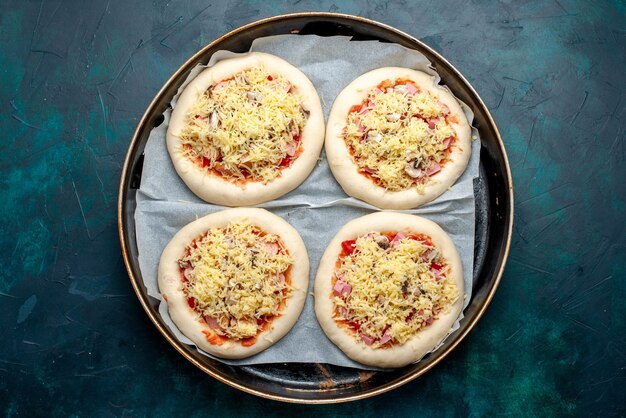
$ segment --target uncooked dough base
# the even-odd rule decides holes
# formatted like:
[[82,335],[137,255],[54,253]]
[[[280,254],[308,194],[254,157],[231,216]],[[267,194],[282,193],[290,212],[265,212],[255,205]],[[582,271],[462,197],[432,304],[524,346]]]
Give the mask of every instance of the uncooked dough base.
[[[269,54],[254,52],[241,57],[224,60],[205,70],[186,86],[172,112],[166,137],[168,151],[178,174],[188,187],[200,198],[210,203],[228,206],[243,206],[256,204],[274,199],[294,189],[305,180],[315,166],[324,141],[324,120],[320,100],[312,83],[300,70],[280,58]],[[260,182],[249,182],[241,186],[229,181],[220,176],[208,173],[186,157],[181,153],[179,136],[184,126],[189,109],[206,90],[210,86],[246,69],[262,65],[268,72],[281,74],[290,82],[302,99],[302,106],[310,112],[301,135],[302,154],[288,167],[282,170],[281,175],[267,184]]]
[[[467,167],[471,153],[471,129],[459,103],[449,91],[435,84],[433,77],[423,72],[401,67],[386,67],[367,72],[353,81],[337,96],[329,115],[326,131],[325,150],[331,171],[345,192],[349,195],[367,202],[382,209],[411,209],[432,201],[454,184]],[[388,191],[360,173],[343,138],[343,131],[346,125],[347,116],[352,106],[360,103],[366,98],[369,91],[384,80],[395,80],[399,78],[409,79],[415,82],[421,89],[438,95],[440,101],[448,106],[452,114],[460,123],[452,123],[459,140],[454,144],[448,161],[437,175],[433,177],[434,183],[426,185],[422,195],[414,187],[403,191]]]
[[[188,224],[175,235],[165,248],[161,256],[158,272],[159,290],[167,302],[170,315],[179,330],[195,343],[199,348],[215,356],[230,359],[239,359],[251,356],[266,349],[285,335],[297,321],[305,302],[309,279],[309,260],[305,245],[297,231],[283,219],[263,209],[251,208],[236,208],[213,213]],[[247,348],[238,341],[229,341],[220,346],[209,343],[202,331],[211,330],[204,321],[200,321],[198,313],[188,305],[186,296],[182,289],[180,272],[177,260],[183,257],[185,246],[212,227],[226,227],[230,221],[246,219],[251,223],[268,232],[279,235],[289,253],[295,260],[291,268],[291,278],[292,292],[281,315],[271,321],[268,329],[257,336],[255,344]]]
[[[343,351],[350,358],[366,365],[383,368],[391,368],[400,367],[417,361],[437,346],[448,334],[462,310],[464,288],[463,273],[460,257],[453,242],[445,231],[434,222],[418,216],[391,212],[378,212],[355,219],[346,224],[331,241],[321,259],[315,280],[315,310],[319,323],[329,339]],[[354,337],[348,330],[339,326],[333,318],[334,306],[332,299],[332,284],[331,280],[341,249],[341,242],[375,231],[397,231],[428,234],[435,245],[440,248],[451,269],[451,277],[456,283],[459,293],[459,298],[446,313],[442,313],[431,325],[422,329],[405,343],[388,348],[375,349]]]

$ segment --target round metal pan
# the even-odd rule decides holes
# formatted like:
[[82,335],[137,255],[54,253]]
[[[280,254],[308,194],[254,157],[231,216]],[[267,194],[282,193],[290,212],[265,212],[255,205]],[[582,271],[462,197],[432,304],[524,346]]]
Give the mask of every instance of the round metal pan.
[[[152,321],[170,344],[198,368],[224,383],[249,393],[276,400],[301,403],[329,403],[355,400],[372,396],[394,389],[416,378],[431,369],[456,347],[472,329],[485,311],[495,292],[503,272],[510,245],[513,220],[513,194],[511,174],[504,146],[496,125],[482,99],[462,75],[439,54],[415,38],[392,27],[361,17],[340,14],[315,12],[283,15],[260,20],[234,30],[213,41],[194,55],[173,74],[149,105],[138,126],[131,141],[122,172],[118,205],[118,226],[124,260],[133,286],[141,304]],[[474,125],[480,132],[482,144],[480,168],[480,176],[474,183],[476,202],[476,232],[473,294],[460,326],[437,351],[428,355],[418,363],[390,371],[365,373],[361,370],[324,364],[285,363],[239,367],[227,365],[198,353],[196,349],[179,342],[164,324],[158,312],[159,301],[147,295],[137,260],[138,252],[135,236],[134,212],[136,207],[136,192],[140,185],[143,162],[143,151],[151,129],[163,122],[163,112],[191,69],[199,63],[207,63],[214,52],[220,50],[239,52],[248,51],[253,40],[260,37],[289,33],[325,36],[341,35],[352,36],[354,41],[373,40],[396,43],[419,51],[428,57],[446,85],[462,100],[472,108],[475,114]]]

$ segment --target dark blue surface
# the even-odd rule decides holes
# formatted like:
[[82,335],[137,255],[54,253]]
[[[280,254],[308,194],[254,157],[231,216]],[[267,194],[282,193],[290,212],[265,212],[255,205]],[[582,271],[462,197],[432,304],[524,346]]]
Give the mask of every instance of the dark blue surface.
[[[626,5],[622,2],[582,2],[557,0],[532,2],[329,2],[187,2],[4,1],[0,13],[0,93],[2,138],[0,152],[1,230],[0,253],[0,409],[8,416],[52,415],[57,416],[193,416],[303,413],[369,416],[414,414],[419,415],[624,415],[626,375],[626,234],[624,223],[626,200],[624,73],[626,69]],[[484,318],[458,349],[423,377],[391,393],[352,404],[309,407],[279,404],[241,393],[203,374],[174,351],[149,321],[132,291],[121,257],[117,234],[116,203],[121,167],[134,127],[160,86],[190,55],[224,32],[259,18],[286,12],[311,10],[351,13],[382,21],[416,36],[441,53],[467,77],[492,110],[507,147],[515,181],[516,221],[510,259],[499,289]]]

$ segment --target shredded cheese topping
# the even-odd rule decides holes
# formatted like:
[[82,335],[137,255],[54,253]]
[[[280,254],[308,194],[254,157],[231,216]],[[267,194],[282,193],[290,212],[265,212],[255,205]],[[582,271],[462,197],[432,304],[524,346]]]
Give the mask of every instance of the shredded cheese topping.
[[280,168],[288,167],[297,157],[301,147],[301,134],[309,112],[302,107],[302,100],[296,93],[296,89],[284,76],[272,74],[260,67],[252,67],[210,87],[203,93],[189,110],[185,125],[180,134],[182,154],[208,171],[233,181],[247,180],[268,183],[280,175]]
[[438,314],[447,311],[460,295],[455,282],[450,278],[451,270],[441,252],[426,235],[382,234],[374,232],[342,243],[343,250],[337,262],[334,273],[332,298],[335,306],[335,320],[353,331],[366,344],[376,348],[404,343],[421,329],[436,320]]
[[256,336],[263,324],[279,314],[280,307],[290,294],[291,289],[286,280],[287,271],[294,261],[278,235],[266,232],[244,220],[231,222],[224,228],[211,228],[204,234],[186,247],[185,254],[178,262],[182,275],[182,288],[188,299],[189,305],[197,311],[217,334],[234,339],[242,339]]
[[352,108],[347,117],[347,124],[343,134],[344,139],[360,172],[389,191],[400,191],[415,187],[419,193],[424,193],[424,186],[432,181],[431,177],[438,173],[445,164],[456,137],[456,132],[450,123],[455,120],[447,106],[440,102],[437,95],[428,91],[421,91],[412,81],[399,79],[394,82],[389,80],[382,82],[378,87],[371,89],[363,103]]

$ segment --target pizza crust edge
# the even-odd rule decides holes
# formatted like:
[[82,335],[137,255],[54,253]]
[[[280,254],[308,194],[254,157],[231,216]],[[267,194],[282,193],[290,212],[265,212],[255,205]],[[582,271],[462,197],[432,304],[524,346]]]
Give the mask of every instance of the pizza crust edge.
[[[365,73],[354,80],[340,92],[332,106],[327,123],[325,145],[326,155],[333,175],[347,194],[362,200],[382,209],[411,209],[432,201],[452,186],[465,170],[471,155],[471,128],[459,103],[449,91],[435,84],[433,77],[423,72],[401,67],[384,67]],[[370,179],[359,173],[355,164],[342,137],[343,130],[346,125],[346,117],[351,107],[362,102],[370,90],[384,80],[406,78],[417,82],[419,87],[439,95],[439,100],[448,106],[452,115],[456,116],[460,123],[452,124],[459,138],[450,155],[450,160],[433,179],[436,183],[425,186],[424,194],[418,193],[414,188],[397,192],[389,191],[373,183]]]
[[[263,209],[255,208],[233,208],[210,214],[188,224],[179,230],[163,250],[158,269],[158,278],[159,290],[166,300],[171,318],[178,329],[201,349],[217,357],[229,359],[238,359],[248,357],[267,349],[288,333],[295,324],[304,306],[309,282],[309,259],[305,245],[297,231],[283,219]],[[198,320],[198,314],[188,306],[187,299],[181,287],[181,278],[177,260],[183,256],[185,246],[211,227],[225,227],[231,220],[246,219],[266,231],[279,235],[289,252],[294,258],[291,273],[291,283],[294,288],[291,296],[288,300],[282,315],[271,321],[269,329],[256,336],[256,343],[250,347],[242,346],[239,342],[229,341],[220,346],[210,344],[201,331],[209,329],[207,325]]]
[[[462,310],[464,290],[463,270],[460,257],[452,240],[440,226],[430,220],[414,215],[390,212],[378,212],[349,221],[330,242],[321,259],[315,279],[314,293],[315,297],[315,310],[318,321],[328,338],[350,358],[363,364],[383,368],[394,368],[403,366],[417,361],[433,349],[447,336]],[[448,312],[440,314],[438,319],[431,325],[421,330],[402,345],[396,345],[389,348],[375,349],[356,339],[337,324],[332,317],[334,306],[330,297],[332,290],[331,279],[337,259],[341,251],[341,242],[374,231],[408,231],[424,233],[430,236],[434,244],[441,248],[444,257],[446,257],[459,291],[459,298],[450,308]]]
[[[172,111],[166,136],[167,148],[174,166],[179,176],[192,192],[207,202],[227,206],[243,206],[256,204],[277,198],[296,188],[306,179],[313,169],[319,157],[324,141],[324,119],[320,100],[314,86],[304,73],[286,61],[269,54],[253,52],[240,57],[223,60],[204,70],[186,86]],[[282,170],[281,176],[266,184],[259,182],[247,182],[243,188],[215,175],[207,175],[205,171],[183,156],[179,148],[179,133],[183,128],[188,110],[208,87],[248,68],[262,64],[268,71],[281,74],[295,86],[302,99],[302,104],[310,113],[301,135],[303,152],[290,166]]]

